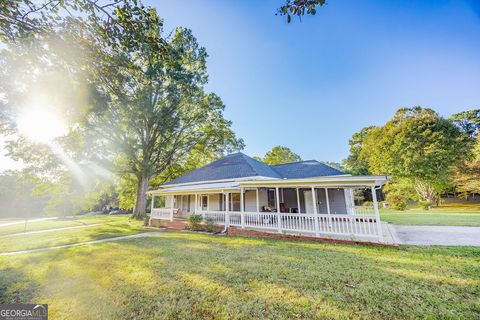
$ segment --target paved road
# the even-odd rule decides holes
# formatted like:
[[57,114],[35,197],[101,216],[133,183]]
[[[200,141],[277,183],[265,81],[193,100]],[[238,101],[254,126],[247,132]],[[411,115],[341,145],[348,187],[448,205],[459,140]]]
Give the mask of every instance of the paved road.
[[391,228],[397,241],[396,242],[400,244],[422,245],[426,246],[430,245],[453,246],[480,246],[480,227],[443,226],[420,226],[398,225],[389,224],[389,228]]

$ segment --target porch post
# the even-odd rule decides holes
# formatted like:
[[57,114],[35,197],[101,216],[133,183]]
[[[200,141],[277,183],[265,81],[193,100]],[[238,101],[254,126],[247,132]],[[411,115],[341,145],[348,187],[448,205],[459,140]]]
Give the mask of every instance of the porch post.
[[332,227],[330,213],[330,206],[329,201],[328,188],[324,188],[325,190],[326,199],[327,211],[329,223],[329,227],[331,228]]
[[154,206],[155,200],[155,196],[153,193],[152,196],[151,211],[149,221],[149,225],[151,225],[151,220],[154,215],[154,211],[155,207]]
[[317,207],[316,192],[314,187],[311,187],[312,197],[314,212],[314,218],[315,236],[318,237],[319,235],[319,229],[318,212]]
[[210,196],[211,195],[207,194],[207,211],[209,211],[210,205],[210,198],[209,200]]
[[280,206],[279,192],[279,188],[277,186],[276,189],[276,197],[277,215],[277,220],[278,232],[281,233],[282,231],[281,223]]
[[198,194],[195,194],[195,199],[194,210],[194,214],[197,214],[198,200]]
[[256,189],[256,211],[257,213],[260,212],[259,201],[259,190],[257,186]]
[[174,199],[175,195],[172,195],[171,200],[170,216],[170,221],[173,221],[174,207]]
[[373,203],[375,216],[377,228],[378,236],[380,242],[383,242],[383,235],[381,223],[379,214],[377,198],[376,193],[375,186],[373,186],[371,187],[372,197]]
[[241,228],[244,228],[244,189],[242,186],[240,189],[240,202],[241,220]]
[[229,193],[227,191],[226,196],[226,202],[225,219],[225,227],[228,228],[229,226],[229,218],[230,204],[229,206],[230,201],[229,197]]
[[301,212],[300,199],[299,192],[299,188],[296,188],[297,203],[298,211],[297,213],[300,214]]

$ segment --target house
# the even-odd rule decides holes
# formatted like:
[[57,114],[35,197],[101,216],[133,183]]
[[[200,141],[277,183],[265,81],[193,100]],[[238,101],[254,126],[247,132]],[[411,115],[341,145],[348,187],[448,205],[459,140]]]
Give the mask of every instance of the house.
[[[264,231],[310,235],[318,237],[328,236],[360,240],[382,241],[382,230],[378,210],[376,190],[386,183],[387,176],[351,176],[315,160],[304,161],[270,166],[256,160],[242,153],[235,153],[226,156],[203,167],[164,184],[157,190],[148,191],[153,197],[150,221],[159,220],[168,220],[172,221],[176,218],[185,218],[192,213],[200,214],[206,219],[210,219],[215,223],[225,226]],[[372,205],[362,205],[361,196],[369,192]],[[156,202],[162,203],[161,209],[154,206]],[[163,197],[162,201],[154,201],[159,197]]]

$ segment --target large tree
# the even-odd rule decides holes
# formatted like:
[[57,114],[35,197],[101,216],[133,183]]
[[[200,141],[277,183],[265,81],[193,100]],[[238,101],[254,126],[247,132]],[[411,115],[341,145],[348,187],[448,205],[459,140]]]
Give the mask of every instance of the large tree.
[[[118,176],[127,176],[135,180],[137,193],[134,215],[139,218],[145,216],[146,194],[150,179],[159,176],[167,177],[173,166],[187,162],[193,150],[216,156],[243,147],[243,142],[236,138],[223,114],[224,105],[217,95],[205,92],[204,86],[207,82],[206,61],[207,54],[204,48],[200,47],[189,29],[178,28],[169,36],[163,36],[162,21],[155,10],[132,0],[118,3],[103,15],[97,14],[106,8],[95,7],[86,20],[81,17],[74,19],[68,15],[53,26],[49,22],[40,24],[42,30],[33,35],[29,31],[21,45],[24,52],[34,52],[31,47],[40,48],[41,58],[47,57],[49,62],[42,68],[59,63],[66,67],[65,79],[75,78],[76,83],[86,83],[84,90],[80,90],[78,85],[67,86],[66,92],[77,92],[79,96],[87,96],[81,107],[82,111],[73,123],[69,134],[79,137],[75,155],[108,163]],[[7,112],[2,112],[3,128],[11,134],[15,129],[15,106],[29,90],[27,81],[20,91],[8,84],[2,90],[8,98],[5,102]],[[33,148],[27,149],[23,143],[11,143],[11,153],[20,158],[35,161],[46,162]],[[20,37],[15,37],[3,54],[10,57],[23,50],[9,50],[13,47],[20,47]],[[22,68],[32,70],[29,76],[37,77],[35,68]],[[52,154],[47,146],[41,146],[45,151],[44,155]],[[54,39],[45,46],[42,39]],[[14,73],[3,72],[6,79]],[[51,165],[55,167],[55,153]],[[88,8],[90,1],[84,1]],[[68,47],[76,50],[64,50]]]
[[359,132],[353,134],[351,139],[349,141],[350,152],[348,158],[343,161],[346,171],[353,175],[365,175],[369,174],[368,166],[368,162],[364,158],[360,157],[361,149],[362,151],[364,141],[369,131],[373,130],[375,127],[372,126],[361,129]]
[[477,135],[480,130],[480,109],[473,109],[471,110],[465,111],[458,113],[454,114],[449,118],[467,135],[473,138]]
[[89,66],[89,73],[94,75],[92,82],[108,98],[105,103],[96,105],[86,121],[86,133],[95,134],[96,142],[103,145],[114,154],[118,170],[123,174],[131,174],[136,178],[137,192],[134,216],[140,218],[145,215],[146,199],[150,179],[163,174],[174,164],[184,162],[194,148],[200,146],[205,150],[221,153],[243,148],[243,142],[237,139],[230,128],[231,123],[223,118],[224,105],[217,95],[205,92],[204,86],[207,82],[206,62],[207,54],[205,49],[199,46],[191,31],[183,28],[176,28],[171,37],[163,38],[162,20],[153,8],[136,7],[127,2],[115,10],[113,16],[117,23],[113,27],[109,21],[100,21],[98,33],[92,33],[93,37],[89,39],[94,49],[94,58]]
[[480,194],[480,135],[477,135],[476,142],[473,147],[469,159],[462,161],[459,165],[452,168],[453,181],[458,191],[463,193],[467,195],[471,193],[474,194]]
[[385,124],[385,126],[369,130],[364,140],[362,149],[359,157],[367,163],[369,171],[374,174],[387,174],[398,178],[409,179],[414,185],[421,200],[430,202],[438,199],[438,193],[446,189],[449,183],[449,168],[465,158],[468,151],[468,146],[461,131],[449,120],[445,119],[430,109],[418,107],[412,108],[402,108],[397,111],[392,119]]
[[265,163],[269,165],[273,165],[294,162],[302,160],[300,156],[287,147],[281,146],[276,146],[266,153],[263,158],[255,157],[254,158]]

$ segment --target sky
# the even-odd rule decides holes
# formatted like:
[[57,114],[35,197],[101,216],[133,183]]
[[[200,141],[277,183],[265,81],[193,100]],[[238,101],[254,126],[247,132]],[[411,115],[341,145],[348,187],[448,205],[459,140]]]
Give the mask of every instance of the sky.
[[[352,134],[367,126],[385,124],[399,107],[412,107],[418,105],[432,108],[445,117],[457,112],[480,107],[480,0],[427,1],[379,0],[330,0],[327,5],[317,10],[317,15],[304,17],[301,21],[294,19],[288,25],[284,17],[274,15],[276,10],[285,0],[240,1],[218,0],[147,0],[147,4],[155,6],[164,20],[166,34],[178,26],[190,28],[202,46],[207,48],[209,81],[206,89],[219,95],[225,104],[225,117],[233,122],[232,128],[246,143],[245,153],[252,156],[262,155],[276,145],[286,145],[303,158],[339,162],[348,156],[348,141]],[[0,167],[15,166],[0,156]]]

